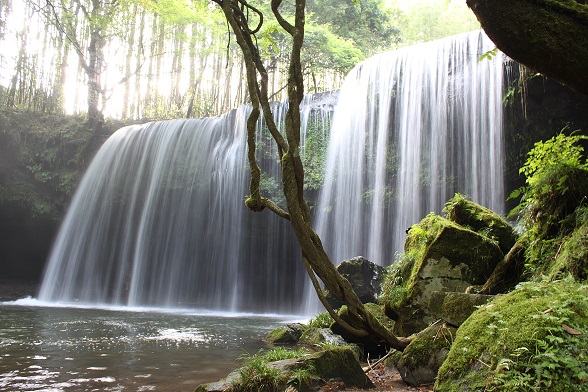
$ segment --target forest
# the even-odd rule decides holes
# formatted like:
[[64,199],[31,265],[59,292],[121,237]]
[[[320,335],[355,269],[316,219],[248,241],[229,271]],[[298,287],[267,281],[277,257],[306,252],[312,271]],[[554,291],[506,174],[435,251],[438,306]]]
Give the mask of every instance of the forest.
[[0,387],[15,390],[195,390],[201,392],[380,390],[491,391],[584,391],[588,382],[588,257],[588,190],[586,66],[587,42],[573,38],[588,34],[588,8],[582,0],[454,1],[346,0],[337,5],[313,0],[24,0],[0,0],[0,262],[0,346],[6,350],[0,366]]
[[[2,0],[0,4],[0,40],[4,49],[0,55],[0,105],[9,108],[19,108],[43,112],[75,114],[83,112],[121,119],[152,119],[215,116],[248,101],[248,93],[244,81],[244,64],[236,43],[230,36],[220,9],[207,1],[149,0],[87,1]],[[381,0],[355,2],[347,0],[341,5],[309,0],[305,47],[302,60],[308,93],[324,92],[340,87],[343,77],[357,63],[373,54],[478,28],[477,22],[465,5],[455,1],[422,1],[408,8]],[[270,75],[270,95],[276,102],[285,98],[286,48],[288,40],[273,23],[266,23],[258,36],[258,42]]]

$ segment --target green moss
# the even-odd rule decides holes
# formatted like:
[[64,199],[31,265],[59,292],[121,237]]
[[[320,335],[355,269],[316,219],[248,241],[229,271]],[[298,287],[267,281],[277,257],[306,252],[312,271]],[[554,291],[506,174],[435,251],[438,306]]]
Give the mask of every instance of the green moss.
[[[588,363],[588,300],[588,287],[570,281],[523,283],[513,292],[496,298],[492,303],[477,310],[460,328],[447,359],[439,370],[435,391],[502,390],[588,390],[587,384],[583,384],[588,377],[586,370]],[[566,331],[566,325],[582,334],[576,336]]]
[[588,224],[583,224],[572,233],[565,241],[562,245],[558,253],[547,274],[551,280],[556,279],[568,274],[578,281],[588,281]]
[[296,344],[300,338],[305,328],[302,324],[295,323],[282,326],[276,328],[266,335],[265,340],[270,343],[275,344]]
[[430,359],[432,354],[441,352],[444,350],[448,351],[452,344],[455,335],[456,329],[443,324],[438,324],[431,326],[420,333],[414,338],[402,354],[402,360],[406,366],[412,368],[425,365]]
[[503,253],[507,253],[514,245],[516,241],[516,235],[513,229],[508,222],[499,215],[489,209],[469,200],[463,195],[457,193],[445,204],[444,211],[448,219],[470,229],[483,236],[498,243]]
[[391,308],[399,308],[403,306],[411,294],[411,288],[423,262],[427,248],[435,239],[441,231],[445,224],[452,224],[440,216],[431,213],[419,223],[411,226],[404,246],[405,252],[399,255],[394,263],[388,267],[384,280],[380,302]]

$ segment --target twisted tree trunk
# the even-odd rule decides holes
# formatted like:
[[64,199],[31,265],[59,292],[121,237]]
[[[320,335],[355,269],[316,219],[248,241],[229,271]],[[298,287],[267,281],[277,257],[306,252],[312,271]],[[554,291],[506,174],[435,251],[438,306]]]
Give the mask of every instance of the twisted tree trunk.
[[[251,172],[250,195],[246,202],[247,207],[252,210],[258,212],[267,208],[282,217],[289,220],[299,243],[304,264],[319,298],[335,321],[352,334],[361,337],[367,337],[378,343],[401,350],[409,344],[409,339],[396,337],[373,316],[363,305],[347,280],[340,275],[326,253],[319,237],[312,227],[310,210],[303,193],[304,171],[300,153],[300,104],[304,95],[303,77],[301,68],[300,55],[304,37],[305,9],[305,0],[297,0],[293,25],[282,16],[279,9],[283,0],[272,0],[271,5],[272,11],[281,27],[292,36],[292,44],[288,80],[289,107],[285,121],[285,137],[279,132],[272,115],[268,95],[268,74],[263,64],[254,39],[263,24],[264,15],[244,0],[214,0],[223,10],[244,56],[248,87],[251,96],[252,111],[247,123],[248,158]],[[256,124],[261,113],[279,149],[282,172],[282,184],[287,206],[287,212],[271,201],[260,194],[260,181],[261,171],[255,157],[255,142]],[[349,323],[342,320],[325,299],[319,280],[323,282],[325,287],[348,306],[350,319]],[[257,25],[252,29],[249,24],[252,16],[257,18]]]

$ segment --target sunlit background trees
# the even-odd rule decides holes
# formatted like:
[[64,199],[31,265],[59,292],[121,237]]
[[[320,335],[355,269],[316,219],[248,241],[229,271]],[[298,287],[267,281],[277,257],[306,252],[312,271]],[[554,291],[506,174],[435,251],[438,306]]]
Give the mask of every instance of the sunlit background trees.
[[[217,115],[248,101],[243,75],[243,63],[220,12],[212,2],[199,0],[0,0],[0,105],[43,112],[62,113],[86,113],[89,118],[152,119],[183,117],[200,117]],[[426,1],[370,0],[331,2],[308,0],[307,30],[303,60],[306,90],[311,93],[336,89],[341,85],[344,75],[358,62],[376,53],[473,29],[479,26],[463,1],[435,0]],[[270,74],[269,81],[271,98],[277,100],[285,98],[285,72],[287,39],[270,23],[266,23],[258,41]],[[254,0],[262,10],[268,2]]]

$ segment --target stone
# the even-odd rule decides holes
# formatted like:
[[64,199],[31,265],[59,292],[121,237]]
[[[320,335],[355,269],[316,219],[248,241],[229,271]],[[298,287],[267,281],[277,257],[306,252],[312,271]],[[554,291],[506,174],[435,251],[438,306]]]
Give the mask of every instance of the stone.
[[392,283],[384,295],[387,315],[396,320],[394,331],[397,335],[408,336],[425,328],[438,319],[434,311],[441,306],[433,300],[433,292],[465,292],[469,286],[484,284],[504,256],[496,241],[490,239],[471,230],[439,216],[431,214],[418,224],[411,227],[405,245],[405,253],[398,265],[393,265],[389,279]]
[[[434,390],[440,392],[460,392],[484,390],[520,390],[513,386],[538,386],[541,391],[586,391],[584,380],[578,377],[578,369],[588,369],[588,341],[586,337],[588,330],[588,286],[569,280],[521,283],[516,289],[506,294],[497,296],[491,303],[478,309],[459,327],[449,354],[438,372]],[[554,364],[573,364],[563,366],[555,365],[554,370],[544,367],[543,361]],[[578,332],[569,332],[564,325],[571,326]],[[517,384],[523,380],[522,372],[525,372],[524,384]]]
[[195,392],[223,392],[231,390],[234,384],[240,382],[241,376],[238,370],[237,370],[230,373],[225,379],[215,382],[204,384],[199,385],[195,390]]
[[433,384],[434,383],[439,369],[448,355],[457,328],[438,323],[430,326],[416,335],[408,346],[397,359],[395,365],[404,382],[411,386],[416,387]]
[[287,363],[283,365],[275,363],[269,366],[283,366],[283,369],[290,371],[298,369],[312,369],[317,377],[324,382],[333,381],[340,381],[344,383],[347,388],[360,388],[362,389],[374,387],[371,381],[364,372],[353,350],[349,347],[336,347],[317,352],[296,360],[277,361]]
[[[336,268],[340,274],[346,278],[350,283],[355,292],[362,303],[376,302],[386,270],[382,267],[373,263],[362,257],[359,256],[351,259],[342,261]],[[340,308],[343,304],[339,299],[327,292],[326,298],[334,309]]]
[[434,316],[453,326],[458,327],[479,307],[485,305],[495,297],[491,295],[486,295],[456,292],[432,292],[431,301],[429,308]]
[[463,195],[457,194],[447,202],[444,210],[446,214],[446,218],[464,227],[469,228],[474,231],[489,238],[497,241],[502,253],[507,254],[517,241],[517,234],[512,226],[498,214],[485,207],[467,199]]
[[[349,346],[331,348],[306,355],[300,358],[277,361],[268,363],[267,366],[278,370],[281,375],[279,378],[286,384],[285,380],[289,380],[296,371],[305,370],[311,373],[306,385],[299,385],[297,390],[301,391],[316,390],[322,385],[330,381],[338,381],[344,383],[347,388],[355,388],[366,389],[374,386],[363,370],[353,350]],[[224,380],[198,386],[195,392],[220,392],[230,390],[243,379],[237,369]],[[280,390],[284,390],[287,385],[282,385]]]
[[273,330],[265,337],[265,341],[271,344],[297,344],[305,328],[303,324],[297,323],[292,323],[282,326],[278,327]]

